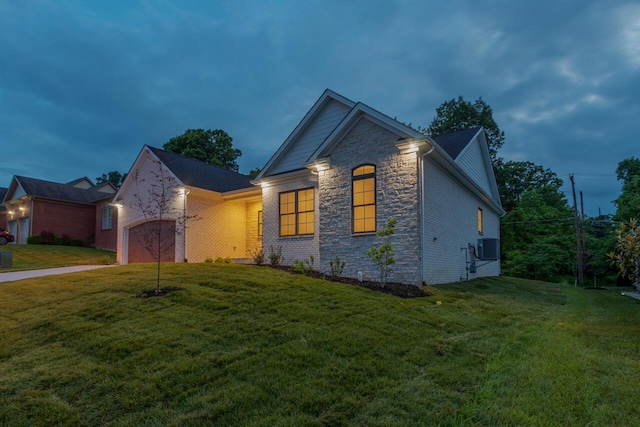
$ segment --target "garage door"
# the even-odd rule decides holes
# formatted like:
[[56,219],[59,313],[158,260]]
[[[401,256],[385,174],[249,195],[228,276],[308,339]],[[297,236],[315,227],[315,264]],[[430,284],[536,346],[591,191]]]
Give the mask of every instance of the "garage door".
[[129,229],[128,263],[141,263],[156,262],[158,250],[158,240],[160,240],[160,253],[162,262],[175,262],[175,221],[151,221]]

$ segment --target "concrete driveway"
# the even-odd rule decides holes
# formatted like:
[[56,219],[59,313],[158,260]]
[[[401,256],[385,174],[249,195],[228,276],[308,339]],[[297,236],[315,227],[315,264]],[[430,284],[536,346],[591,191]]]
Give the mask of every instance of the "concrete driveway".
[[55,268],[34,270],[18,271],[16,272],[0,273],[0,282],[8,282],[31,278],[72,273],[108,267],[112,267],[114,265],[88,265],[84,266],[76,266]]

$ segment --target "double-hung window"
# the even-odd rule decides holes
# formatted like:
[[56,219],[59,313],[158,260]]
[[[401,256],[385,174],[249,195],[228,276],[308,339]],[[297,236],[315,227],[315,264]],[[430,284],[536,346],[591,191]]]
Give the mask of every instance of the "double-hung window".
[[107,230],[112,229],[112,207],[108,206],[102,208],[102,230]]
[[288,192],[280,193],[280,236],[289,236],[314,234],[315,213],[314,210],[314,188],[298,190]]
[[376,169],[374,165],[363,165],[354,169],[352,173],[352,229],[353,233],[376,232]]

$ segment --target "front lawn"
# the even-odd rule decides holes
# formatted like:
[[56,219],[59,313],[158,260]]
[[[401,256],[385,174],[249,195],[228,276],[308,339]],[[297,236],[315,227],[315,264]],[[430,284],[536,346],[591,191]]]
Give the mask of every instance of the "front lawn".
[[163,285],[178,289],[164,297],[140,298],[141,293],[155,287],[154,265],[135,265],[1,284],[0,296],[0,425],[262,425],[637,425],[637,388],[640,378],[640,301],[621,296],[619,290],[584,290],[561,285],[508,278],[494,278],[430,288],[434,297],[404,299],[360,288],[290,274],[265,267],[213,264],[163,264]]
[[92,265],[115,264],[115,252],[83,247],[56,245],[4,245],[0,247],[0,251],[7,251],[12,252],[13,269],[4,268],[0,269],[0,273],[13,271],[71,266],[80,265]]

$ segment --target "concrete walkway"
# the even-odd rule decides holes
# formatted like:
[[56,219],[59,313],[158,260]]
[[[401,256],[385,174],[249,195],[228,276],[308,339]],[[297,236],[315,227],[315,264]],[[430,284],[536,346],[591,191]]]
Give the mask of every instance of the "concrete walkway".
[[47,269],[29,270],[4,273],[0,273],[0,282],[7,282],[38,277],[71,273],[91,270],[108,267],[112,267],[114,265],[85,265],[83,266],[77,266],[54,268]]

